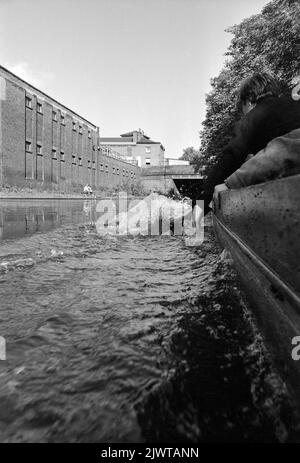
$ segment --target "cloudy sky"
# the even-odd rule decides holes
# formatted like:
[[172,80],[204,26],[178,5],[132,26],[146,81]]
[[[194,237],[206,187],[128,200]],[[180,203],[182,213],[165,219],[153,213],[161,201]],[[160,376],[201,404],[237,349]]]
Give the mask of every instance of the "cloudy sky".
[[205,115],[205,95],[210,89],[209,81],[222,67],[225,52],[230,40],[230,34],[223,32],[226,28],[253,14],[259,13],[268,0],[12,0],[0,0],[0,63],[24,79],[38,87],[99,126],[101,135],[107,137],[142,128],[152,139],[163,142],[168,157],[179,157],[186,146],[199,147],[199,131]]

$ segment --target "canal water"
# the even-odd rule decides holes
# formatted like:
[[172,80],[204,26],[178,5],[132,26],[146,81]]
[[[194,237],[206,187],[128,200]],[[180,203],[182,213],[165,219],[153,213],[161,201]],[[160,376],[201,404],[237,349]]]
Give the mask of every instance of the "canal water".
[[284,385],[274,370],[260,335],[241,297],[234,271],[216,242],[211,224],[207,222],[204,242],[198,247],[187,246],[183,238],[178,236],[133,237],[99,236],[95,226],[95,201],[28,201],[0,201],[0,335],[6,339],[6,360],[0,360],[0,442],[187,442],[256,441],[273,442],[290,440],[292,414]]

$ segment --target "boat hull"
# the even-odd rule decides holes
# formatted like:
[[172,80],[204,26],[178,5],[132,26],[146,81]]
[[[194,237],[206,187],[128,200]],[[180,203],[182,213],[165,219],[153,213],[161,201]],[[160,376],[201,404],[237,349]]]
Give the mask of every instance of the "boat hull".
[[293,342],[294,338],[300,335],[300,175],[277,180],[237,190],[229,190],[221,193],[219,204],[216,208],[213,219],[217,236],[221,244],[230,251],[242,284],[246,292],[257,319],[272,352],[274,360],[295,399],[298,408],[300,411],[300,360],[295,360],[295,346]]

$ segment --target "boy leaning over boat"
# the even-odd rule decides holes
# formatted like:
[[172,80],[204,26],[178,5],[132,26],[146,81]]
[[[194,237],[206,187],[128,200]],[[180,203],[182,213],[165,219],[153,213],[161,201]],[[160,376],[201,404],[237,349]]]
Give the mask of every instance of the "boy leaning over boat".
[[239,188],[249,185],[259,183],[283,176],[300,173],[300,100],[298,92],[299,86],[298,79],[291,94],[282,94],[279,81],[266,73],[256,73],[244,81],[240,88],[238,98],[244,116],[236,127],[236,135],[226,147],[222,155],[209,173],[200,196],[205,200],[205,213],[209,212],[209,204],[213,195],[216,200],[220,192],[228,188]]

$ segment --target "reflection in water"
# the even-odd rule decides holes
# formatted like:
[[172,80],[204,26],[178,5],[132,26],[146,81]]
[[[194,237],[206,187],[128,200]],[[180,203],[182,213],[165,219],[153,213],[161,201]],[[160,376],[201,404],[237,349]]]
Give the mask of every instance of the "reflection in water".
[[44,232],[55,228],[63,224],[72,223],[81,223],[86,221],[93,222],[95,210],[94,206],[95,201],[91,200],[22,200],[11,200],[5,201],[1,200],[0,205],[0,239],[15,238],[21,237],[25,235],[29,235],[38,232]]
[[243,306],[236,286],[235,275],[220,255],[211,227],[207,225],[204,244],[198,248],[186,246],[182,237],[134,237],[98,236],[95,225],[95,203],[88,201],[16,201],[0,204],[2,239],[0,246],[0,335],[6,338],[7,360],[0,362],[0,441],[11,442],[196,442],[231,440],[246,441],[284,441],[290,438],[289,407],[283,384],[273,370],[263,345]]

